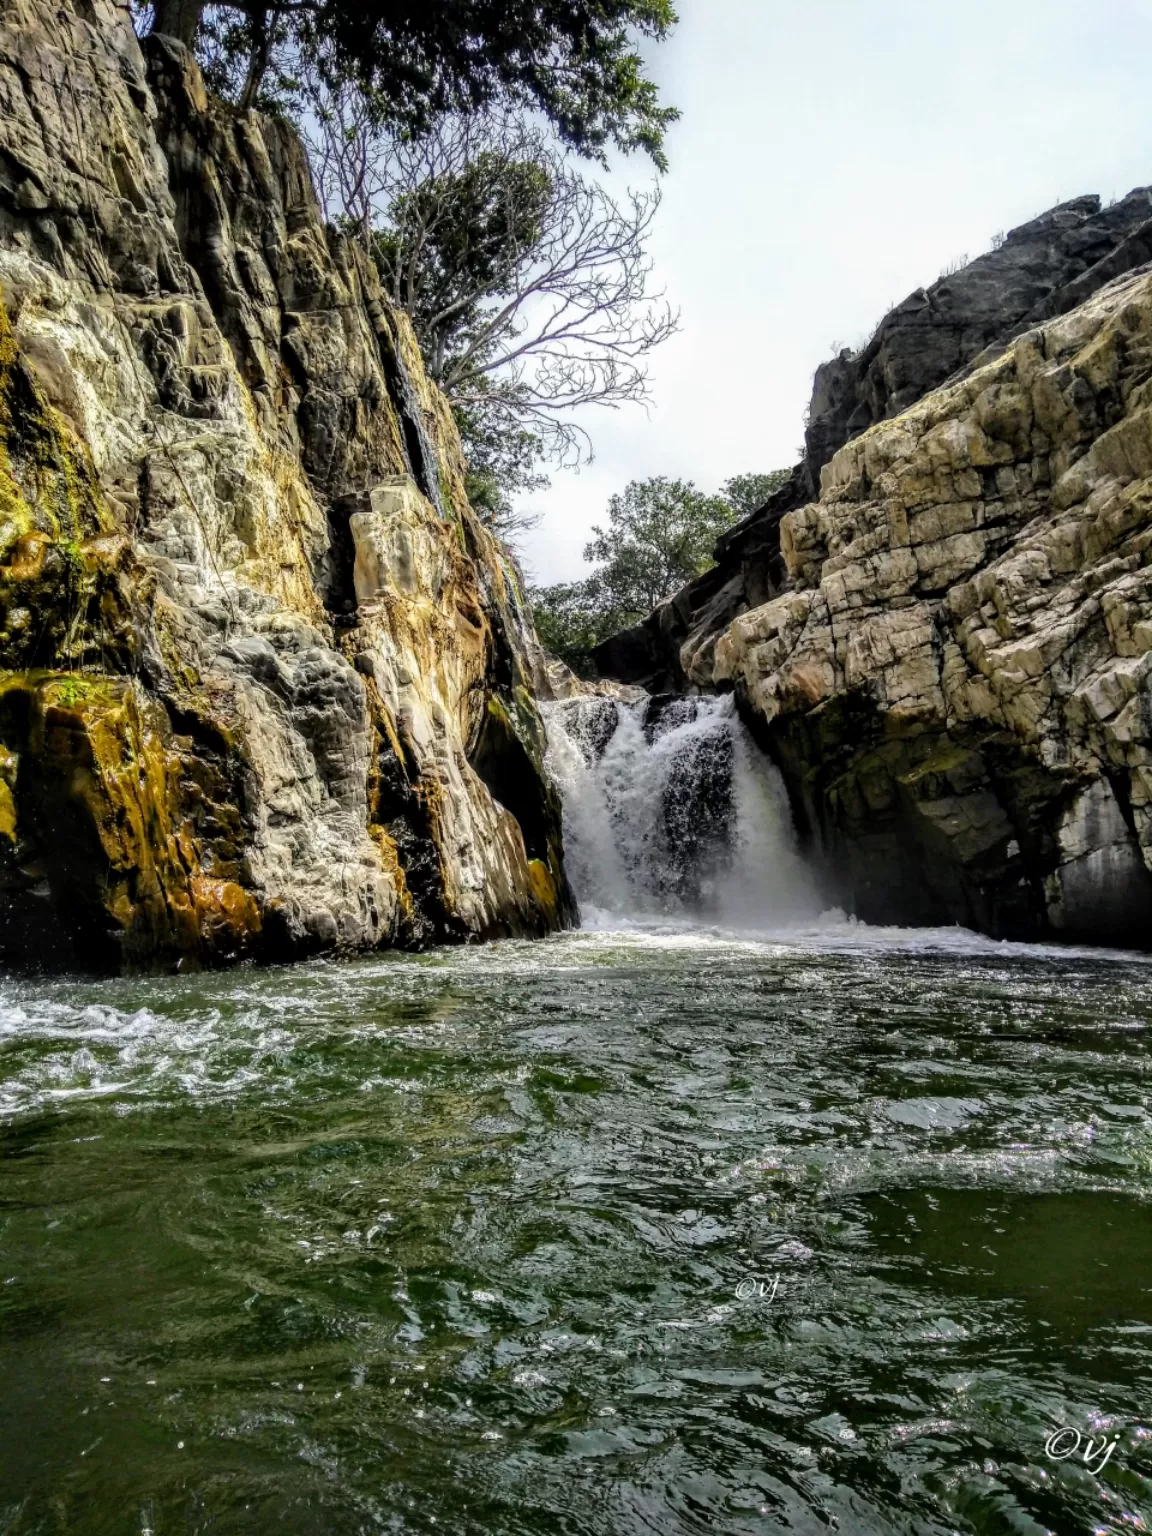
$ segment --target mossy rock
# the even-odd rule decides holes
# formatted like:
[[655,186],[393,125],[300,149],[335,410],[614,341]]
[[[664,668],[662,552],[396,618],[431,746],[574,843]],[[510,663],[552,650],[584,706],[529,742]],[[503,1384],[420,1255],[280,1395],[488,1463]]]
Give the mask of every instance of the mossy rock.
[[114,524],[106,509],[88,453],[57,410],[47,402],[21,355],[7,312],[0,295],[0,560],[14,541],[36,530],[74,547],[82,538],[109,530]]

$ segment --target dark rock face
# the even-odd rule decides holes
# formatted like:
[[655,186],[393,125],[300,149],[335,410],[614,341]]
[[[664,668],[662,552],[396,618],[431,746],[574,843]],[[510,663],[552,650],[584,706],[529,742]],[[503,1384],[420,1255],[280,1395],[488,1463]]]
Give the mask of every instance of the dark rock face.
[[320,221],[300,143],[281,122],[214,103],[187,51],[159,36],[140,48],[125,7],[110,0],[0,0],[0,960],[9,965],[163,968],[549,931],[574,912],[561,861],[559,801],[543,769],[544,736],[531,684],[535,645],[514,572],[468,505],[459,442],[446,404],[426,378],[410,326],[385,303],[370,261]]
[[896,416],[997,344],[1001,346],[1031,326],[1073,308],[1118,275],[1152,259],[1152,188],[1139,188],[1106,210],[1094,195],[1060,205],[1008,234],[1000,246],[926,288],[916,290],[884,318],[861,352],[846,351],[817,369],[806,432],[806,467],[811,500],[819,495],[820,471],[842,445],[877,422]]
[[960,925],[1003,939],[1022,941],[1061,940],[1138,948],[1152,947],[1152,881],[1134,831],[1123,778],[1090,780],[1064,766],[1052,768],[1009,732],[969,722],[894,731],[865,694],[845,694],[826,708],[774,721],[768,730],[753,711],[749,723],[784,774],[813,857],[818,859],[827,896],[865,922],[911,926]]
[[838,449],[876,423],[891,418],[966,369],[992,359],[1021,332],[1076,307],[1113,279],[1152,260],[1152,188],[1139,188],[1106,210],[1095,195],[1073,200],[1008,233],[1002,245],[928,287],[917,290],[883,318],[867,345],[858,352],[845,351],[816,370],[806,433],[806,456],[787,483],[764,507],[722,537],[716,547],[716,567],[682,589],[641,624],[605,641],[594,654],[602,676],[657,691],[700,686],[708,672],[716,638],[738,615],[777,596],[786,581],[778,531],[782,516],[820,498],[821,471]]

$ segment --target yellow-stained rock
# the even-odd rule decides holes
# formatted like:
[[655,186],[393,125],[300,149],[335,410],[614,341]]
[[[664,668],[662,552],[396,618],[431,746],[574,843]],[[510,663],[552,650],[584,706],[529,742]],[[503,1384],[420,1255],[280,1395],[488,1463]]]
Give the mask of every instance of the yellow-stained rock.
[[409,323],[385,302],[372,262],[320,220],[301,147],[285,123],[213,103],[189,54],[167,38],[138,45],[127,10],[109,0],[45,8],[17,0],[0,14],[0,149],[44,195],[0,197],[0,829],[0,958],[12,964],[151,968],[550,930],[573,914],[562,865],[559,804],[543,770],[543,733],[531,688],[533,641],[513,565],[468,506],[461,449],[447,404],[426,377]]

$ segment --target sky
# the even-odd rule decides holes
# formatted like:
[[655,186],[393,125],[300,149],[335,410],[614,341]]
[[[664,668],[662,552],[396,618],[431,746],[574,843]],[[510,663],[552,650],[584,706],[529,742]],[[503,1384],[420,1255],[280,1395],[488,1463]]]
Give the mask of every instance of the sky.
[[[651,245],[658,283],[681,312],[682,331],[652,357],[652,408],[588,409],[578,417],[594,438],[595,462],[579,472],[553,471],[551,489],[522,499],[543,518],[521,543],[530,577],[539,583],[576,579],[586,569],[581,554],[592,524],[604,520],[608,497],[631,481],[659,474],[689,479],[712,491],[733,474],[765,471],[796,462],[814,369],[836,349],[861,343],[885,310],[959,258],[985,252],[993,237],[1065,199],[1096,191],[1106,200],[1152,182],[1152,0],[760,0],[679,0],[680,26],[649,58],[664,100],[683,112],[668,143],[671,164]],[[647,184],[651,172],[636,158],[610,179],[619,186]]]

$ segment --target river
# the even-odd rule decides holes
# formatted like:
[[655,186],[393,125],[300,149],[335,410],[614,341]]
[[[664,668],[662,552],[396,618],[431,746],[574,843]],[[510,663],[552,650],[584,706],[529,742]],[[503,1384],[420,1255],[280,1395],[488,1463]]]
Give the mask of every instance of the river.
[[691,1533],[1082,1533],[1145,1530],[1152,1518],[1152,1135],[1148,1116],[1152,959],[1131,954],[995,944],[960,931],[882,931],[827,916],[750,927],[648,911],[640,921],[592,915],[595,927],[543,941],[208,976],[0,981],[0,1533],[443,1533],[466,1536],[687,1536]]

